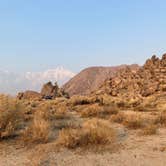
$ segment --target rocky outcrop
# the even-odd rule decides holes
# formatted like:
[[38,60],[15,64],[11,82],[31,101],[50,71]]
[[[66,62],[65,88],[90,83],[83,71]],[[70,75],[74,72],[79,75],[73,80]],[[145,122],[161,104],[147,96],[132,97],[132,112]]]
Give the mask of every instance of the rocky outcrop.
[[[77,95],[88,95],[92,92],[97,90],[104,82],[106,80],[110,78],[111,77],[115,76],[116,72],[122,69],[126,68],[127,65],[119,65],[121,66],[109,67],[92,67],[85,69],[78,74],[74,77],[62,87],[65,91],[69,93],[70,96]],[[129,69],[130,67],[132,70],[136,70],[140,67],[138,65],[134,64],[133,65],[129,65]]]
[[166,54],[164,54],[161,59],[157,58],[156,56],[152,56],[152,58],[147,60],[143,67],[142,67],[136,71],[133,71],[129,68],[128,67],[119,71],[115,76],[106,81],[105,82],[101,87],[98,92],[99,93],[106,93],[112,96],[122,97],[129,98],[140,98],[145,97],[158,93],[166,92]]
[[54,86],[51,82],[47,82],[49,83],[44,84],[41,91],[42,98],[47,99],[53,99],[57,97],[67,97],[67,98],[69,97],[67,93],[63,92],[65,91],[63,90],[62,89],[58,87],[57,83],[56,82]]
[[28,100],[33,99],[41,99],[42,97],[40,93],[33,91],[24,91],[26,92],[22,92],[18,93],[17,98],[21,100],[22,99],[30,99]]
[[58,86],[56,82],[54,86],[51,82],[47,82],[49,83],[44,84],[41,90],[41,93],[40,93],[33,91],[27,91],[18,93],[17,98],[21,100],[22,99],[54,99],[58,97],[62,97],[69,98],[69,95],[60,88]]

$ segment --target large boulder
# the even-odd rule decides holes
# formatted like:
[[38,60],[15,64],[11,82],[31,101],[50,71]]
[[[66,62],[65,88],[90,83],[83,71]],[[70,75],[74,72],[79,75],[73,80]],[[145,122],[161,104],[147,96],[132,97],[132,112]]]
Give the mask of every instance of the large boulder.
[[49,83],[44,84],[41,91],[42,98],[47,99],[53,99],[59,97],[67,97],[67,98],[69,97],[67,93],[66,93],[60,88],[59,88],[57,83],[56,82],[53,86],[52,82],[47,82]]

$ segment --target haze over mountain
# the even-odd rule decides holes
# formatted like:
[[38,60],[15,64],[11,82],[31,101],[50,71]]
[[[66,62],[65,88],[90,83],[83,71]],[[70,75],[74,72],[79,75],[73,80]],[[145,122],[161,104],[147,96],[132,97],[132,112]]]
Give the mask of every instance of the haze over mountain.
[[13,95],[21,91],[29,90],[33,90],[38,91],[40,90],[43,84],[49,81],[55,82],[57,81],[59,85],[62,85],[75,75],[72,71],[65,69],[62,67],[58,67],[54,69],[49,69],[45,71],[37,72],[30,72],[20,73],[3,70],[0,70],[0,93],[4,93],[13,94]]

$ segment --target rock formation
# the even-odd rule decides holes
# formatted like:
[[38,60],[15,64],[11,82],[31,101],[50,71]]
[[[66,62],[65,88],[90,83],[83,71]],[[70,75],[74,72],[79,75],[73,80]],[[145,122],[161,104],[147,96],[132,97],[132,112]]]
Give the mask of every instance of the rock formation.
[[47,82],[49,83],[44,84],[41,91],[41,94],[44,99],[53,99],[57,97],[69,97],[67,93],[63,92],[65,91],[63,90],[62,89],[58,87],[57,83],[56,82],[54,86],[51,82]]
[[128,67],[119,71],[115,76],[106,81],[105,82],[101,87],[98,92],[98,93],[103,94],[101,93],[106,93],[112,96],[122,97],[130,98],[145,97],[158,93],[166,92],[166,54],[164,54],[161,59],[157,58],[156,56],[152,56],[152,58],[147,60],[143,67],[142,67],[136,71],[133,71],[129,68]]
[[51,82],[47,82],[49,83],[44,84],[41,90],[41,93],[40,93],[33,91],[27,91],[18,93],[17,98],[21,100],[22,99],[54,99],[58,97],[62,97],[69,98],[69,95],[60,88],[58,86],[56,82],[54,86]]
[[[65,91],[69,93],[70,96],[77,95],[87,95],[96,90],[103,84],[105,80],[109,79],[109,78],[114,76],[118,70],[123,69],[128,65],[119,65],[121,66],[109,67],[92,67],[85,69],[78,74],[74,77],[62,87]],[[135,70],[139,68],[139,66],[135,64],[131,65],[129,65],[129,69],[130,68],[133,70]]]

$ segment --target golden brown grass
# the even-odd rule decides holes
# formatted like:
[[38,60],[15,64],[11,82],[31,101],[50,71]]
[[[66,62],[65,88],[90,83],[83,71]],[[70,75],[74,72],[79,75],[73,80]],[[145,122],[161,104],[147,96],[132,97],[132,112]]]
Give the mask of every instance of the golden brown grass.
[[163,112],[159,113],[159,114],[154,121],[154,125],[155,124],[163,126],[166,126],[166,112]]
[[0,95],[0,138],[3,138],[10,137],[16,134],[16,131],[20,126],[23,115],[21,111],[23,111],[22,108],[21,103],[14,99],[8,96],[2,95]]
[[84,96],[73,96],[70,100],[70,102],[73,106],[80,105],[90,104],[94,103],[94,99],[90,97]]
[[46,120],[50,120],[48,121],[52,120],[59,119],[64,119],[68,117],[67,112],[68,109],[66,105],[65,107],[65,105],[60,103],[61,104],[58,104],[54,105],[53,102],[45,102],[47,103],[43,103],[39,108],[38,106],[36,113],[40,115],[39,116]]
[[137,115],[128,115],[127,117],[126,115],[125,121],[124,119],[123,125],[129,129],[139,129],[144,127],[145,126],[144,121],[143,117],[142,119],[141,116]]
[[69,128],[63,129],[59,132],[59,136],[57,142],[57,144],[63,147],[71,148],[84,147],[90,145],[103,145],[110,144],[114,142],[115,142],[116,134],[114,129],[110,127],[110,123],[107,121],[97,119],[93,119],[86,122],[79,128]]
[[157,126],[152,124],[150,124],[148,125],[141,130],[140,134],[143,135],[155,135],[157,132]]
[[103,113],[103,108],[97,104],[95,104],[85,107],[82,111],[81,109],[80,115],[81,113],[81,117],[99,117],[101,113],[102,111]]
[[110,121],[112,122],[119,123],[123,123],[126,117],[126,116],[123,112],[119,112],[119,113],[111,116]]
[[36,113],[33,120],[29,126],[25,129],[22,135],[22,138],[24,142],[29,143],[47,143],[49,138],[50,128],[50,124],[48,120],[44,119],[40,113],[38,114]]
[[38,108],[36,112],[34,114],[35,117],[40,117],[42,119],[47,120],[45,121],[49,120],[47,121],[51,120],[52,116],[51,108],[47,105],[43,105],[43,106]]
[[64,119],[69,118],[68,114],[67,113],[68,109],[65,105],[61,104],[57,105],[53,112],[53,117],[56,119]]
[[108,115],[115,114],[119,113],[118,112],[118,111],[117,107],[113,106],[101,106],[97,104],[93,104],[93,105],[88,106],[83,109],[80,113],[81,113],[81,117],[86,117],[84,118],[89,117],[98,117],[102,118]]
[[157,109],[149,104],[150,105],[147,104],[145,105],[139,105],[135,107],[134,106],[134,111],[143,112],[150,112],[157,111]]

